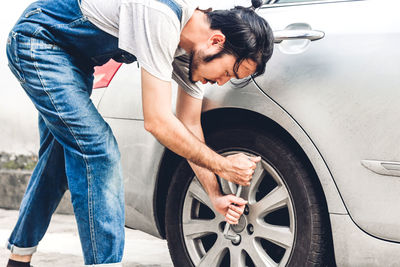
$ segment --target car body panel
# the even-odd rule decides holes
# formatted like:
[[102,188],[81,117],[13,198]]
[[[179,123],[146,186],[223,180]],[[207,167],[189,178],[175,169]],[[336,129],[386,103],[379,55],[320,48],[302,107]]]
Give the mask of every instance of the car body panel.
[[[329,167],[350,214],[357,225],[367,232],[381,238],[400,242],[400,209],[396,208],[396,203],[400,203],[400,177],[383,176],[368,170],[360,164],[363,160],[400,161],[400,150],[395,148],[400,137],[398,129],[400,122],[400,70],[398,61],[400,54],[398,47],[400,40],[400,21],[392,5],[385,5],[386,1],[356,1],[313,5],[290,6],[261,9],[260,14],[268,19],[274,31],[283,29],[292,24],[301,22],[310,25],[312,29],[324,31],[325,35],[323,39],[309,43],[306,49],[296,54],[287,53],[289,45],[283,48],[279,44],[267,66],[267,74],[256,79],[257,84],[275,101],[293,117],[311,138]],[[386,14],[378,19],[376,14]]]
[[338,214],[330,214],[330,218],[333,236],[333,240],[336,264],[338,266],[343,267],[366,266],[374,266],[378,267],[382,266],[389,267],[394,267],[399,266],[398,256],[400,253],[400,243],[388,242],[374,237],[361,230],[355,225],[350,216]]
[[121,160],[123,168],[123,172],[125,191],[126,225],[132,228],[138,229],[158,237],[162,237],[157,226],[155,211],[155,192],[159,165],[165,148],[149,133],[144,130],[143,121],[108,118],[107,121],[114,131],[119,147],[121,154]]
[[133,120],[143,120],[141,89],[141,78],[140,69],[137,63],[130,64],[123,64],[118,72],[112,80],[103,96],[102,101],[99,103],[98,108],[101,113],[104,117]]

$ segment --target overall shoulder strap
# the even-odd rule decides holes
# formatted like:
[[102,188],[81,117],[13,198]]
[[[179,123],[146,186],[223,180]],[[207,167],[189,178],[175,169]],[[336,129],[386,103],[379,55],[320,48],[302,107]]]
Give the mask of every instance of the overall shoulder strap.
[[160,2],[165,4],[172,9],[172,10],[176,15],[178,18],[180,22],[182,18],[182,9],[180,5],[175,2],[175,0],[157,0]]

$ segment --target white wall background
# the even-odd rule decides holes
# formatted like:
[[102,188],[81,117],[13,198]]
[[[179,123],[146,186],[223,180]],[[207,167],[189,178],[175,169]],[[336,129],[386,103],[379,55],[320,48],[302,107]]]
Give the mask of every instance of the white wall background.
[[32,0],[20,0],[16,1],[8,1],[0,17],[0,79],[1,83],[0,88],[0,151],[19,153],[36,153],[38,148],[37,112],[16,79],[8,68],[7,64],[7,59],[5,50],[8,34],[11,29],[20,15]]
[[[33,0],[19,0],[15,1],[7,1],[7,6],[0,18],[0,81],[1,79],[0,93],[0,151],[19,154],[24,154],[37,153],[39,144],[37,124],[37,112],[30,100],[8,68],[7,63],[7,59],[5,51],[6,42],[8,34],[18,18],[23,11]],[[219,1],[205,0],[198,0],[199,4],[201,8],[206,8],[211,5],[216,9],[231,8],[234,4],[248,6],[250,5],[250,0]]]

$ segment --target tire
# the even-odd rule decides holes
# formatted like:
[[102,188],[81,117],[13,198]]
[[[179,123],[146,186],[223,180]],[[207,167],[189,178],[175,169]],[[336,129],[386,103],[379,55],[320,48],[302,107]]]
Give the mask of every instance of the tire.
[[[273,133],[264,133],[249,129],[226,129],[212,133],[207,140],[208,145],[218,152],[225,155],[240,152],[250,155],[260,155],[263,161],[258,164],[250,187],[244,187],[240,196],[248,200],[248,214],[242,216],[241,223],[229,232],[241,235],[241,243],[235,244],[223,237],[224,221],[222,216],[214,211],[204,190],[187,163],[183,162],[179,165],[174,175],[168,192],[166,208],[166,235],[171,256],[175,266],[205,266],[209,267],[220,266],[258,266],[332,266],[332,257],[329,253],[331,247],[330,226],[324,198],[316,176],[302,152],[291,147],[286,140]],[[219,178],[221,188],[225,194],[236,192],[236,186]]]

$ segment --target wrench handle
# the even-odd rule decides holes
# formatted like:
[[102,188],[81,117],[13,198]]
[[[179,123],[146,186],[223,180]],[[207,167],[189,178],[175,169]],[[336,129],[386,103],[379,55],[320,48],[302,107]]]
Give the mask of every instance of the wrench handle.
[[239,185],[237,189],[236,196],[237,197],[239,197],[241,195],[242,189],[242,185]]

